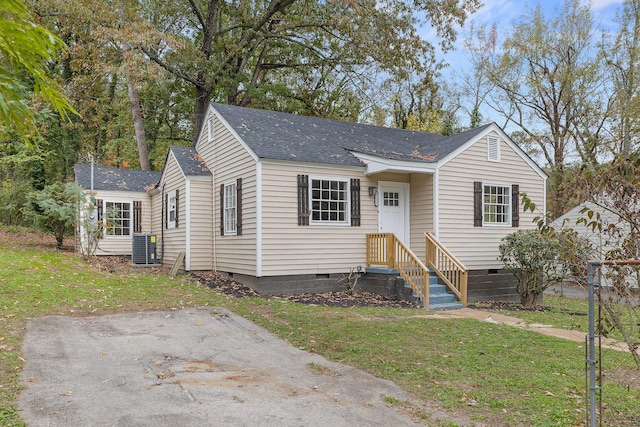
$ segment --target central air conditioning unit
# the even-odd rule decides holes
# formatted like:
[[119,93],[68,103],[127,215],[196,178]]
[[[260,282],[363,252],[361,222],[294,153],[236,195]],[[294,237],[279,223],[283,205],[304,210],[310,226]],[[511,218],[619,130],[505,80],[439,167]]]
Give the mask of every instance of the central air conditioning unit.
[[134,234],[132,237],[132,264],[139,265],[151,265],[156,264],[157,258],[156,248],[157,240],[155,235],[143,234]]

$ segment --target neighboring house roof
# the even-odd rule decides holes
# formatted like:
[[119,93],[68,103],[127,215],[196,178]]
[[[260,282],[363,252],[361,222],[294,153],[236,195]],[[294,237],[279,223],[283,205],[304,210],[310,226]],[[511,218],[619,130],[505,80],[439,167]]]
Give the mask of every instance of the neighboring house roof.
[[[93,177],[93,186],[94,190],[102,190],[144,192],[158,182],[162,172],[139,171],[139,170],[94,166]],[[77,184],[86,189],[91,189],[91,165],[77,164],[74,167],[75,179]]]
[[388,159],[432,163],[439,161],[485,130],[490,124],[449,137],[434,133],[428,133],[354,123],[248,108],[218,104],[211,104],[219,115],[237,134],[258,158],[362,166],[361,162],[349,152],[369,154]]
[[185,176],[211,176],[211,172],[207,167],[204,161],[194,148],[190,147],[185,147],[171,146],[170,151],[174,156],[178,164]]

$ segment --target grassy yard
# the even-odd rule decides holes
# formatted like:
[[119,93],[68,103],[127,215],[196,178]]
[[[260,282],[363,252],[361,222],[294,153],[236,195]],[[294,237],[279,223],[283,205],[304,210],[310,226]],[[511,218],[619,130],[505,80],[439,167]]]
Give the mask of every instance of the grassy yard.
[[[412,402],[388,402],[407,409],[432,426],[455,426],[452,420],[435,420],[430,417],[431,410],[440,410],[452,417],[473,420],[491,426],[577,426],[584,422],[585,412],[584,346],[512,327],[462,319],[433,319],[424,317],[425,310],[378,308],[339,308],[303,305],[279,299],[231,298],[199,285],[185,275],[172,277],[165,270],[133,269],[121,264],[88,263],[70,252],[52,250],[53,243],[44,244],[41,236],[17,236],[0,230],[0,426],[23,426],[17,410],[17,398],[22,386],[19,377],[24,362],[21,349],[27,318],[53,314],[78,316],[97,315],[122,311],[166,309],[206,305],[225,307],[260,324],[300,348],[361,368],[378,376],[392,380],[413,396]],[[565,298],[551,298],[552,310],[538,313],[510,313],[533,323],[541,323],[573,329],[586,327],[584,302],[569,303]],[[639,391],[611,384],[607,384],[606,399],[615,400],[617,410],[623,409],[630,425],[637,425],[640,418]],[[622,353],[620,364],[627,364]]]

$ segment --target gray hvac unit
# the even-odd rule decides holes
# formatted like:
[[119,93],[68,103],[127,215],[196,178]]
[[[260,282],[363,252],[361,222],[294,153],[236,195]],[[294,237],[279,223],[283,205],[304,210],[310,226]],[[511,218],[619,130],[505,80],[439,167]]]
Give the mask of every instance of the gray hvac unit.
[[143,234],[134,234],[132,238],[132,263],[138,265],[146,265],[155,264],[157,259],[156,248],[156,242],[157,240],[155,235]]

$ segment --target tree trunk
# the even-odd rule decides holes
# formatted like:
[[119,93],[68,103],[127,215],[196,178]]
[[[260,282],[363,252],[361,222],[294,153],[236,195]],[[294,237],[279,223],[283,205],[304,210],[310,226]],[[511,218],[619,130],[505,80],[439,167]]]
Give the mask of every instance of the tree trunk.
[[137,89],[130,76],[128,79],[128,93],[131,104],[132,116],[133,116],[135,137],[138,149],[140,166],[143,171],[150,171],[151,167],[149,159],[148,150],[143,122],[142,111]]

